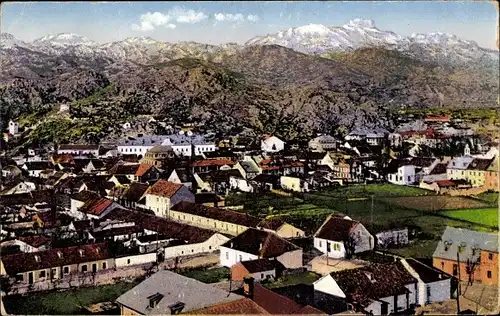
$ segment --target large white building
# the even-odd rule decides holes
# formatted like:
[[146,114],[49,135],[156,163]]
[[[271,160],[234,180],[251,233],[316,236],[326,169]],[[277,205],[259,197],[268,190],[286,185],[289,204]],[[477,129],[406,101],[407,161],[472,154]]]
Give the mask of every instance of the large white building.
[[278,152],[284,150],[284,141],[275,136],[265,136],[261,142],[261,150],[265,152]]
[[149,135],[138,137],[134,139],[125,140],[117,145],[118,151],[122,154],[135,154],[144,156],[149,150],[158,145],[165,146],[170,146],[177,155],[182,156],[200,155],[204,152],[211,152],[216,150],[216,146],[214,142],[207,141],[203,136],[192,134],[189,131],[188,134],[158,135]]

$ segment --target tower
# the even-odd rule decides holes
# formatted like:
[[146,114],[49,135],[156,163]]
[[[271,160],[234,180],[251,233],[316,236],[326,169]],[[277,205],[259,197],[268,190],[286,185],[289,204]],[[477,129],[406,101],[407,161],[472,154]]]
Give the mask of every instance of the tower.
[[13,135],[14,135],[18,134],[19,130],[19,125],[18,123],[11,120],[9,122],[9,133]]

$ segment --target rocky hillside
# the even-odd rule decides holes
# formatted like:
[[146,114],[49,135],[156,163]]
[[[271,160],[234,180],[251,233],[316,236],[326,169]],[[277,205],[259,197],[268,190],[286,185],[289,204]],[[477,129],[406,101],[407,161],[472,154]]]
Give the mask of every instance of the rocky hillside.
[[[391,111],[402,105],[421,107],[467,103],[471,106],[495,104],[498,91],[498,74],[493,73],[489,76],[472,68],[444,65],[411,57],[395,50],[380,48],[361,48],[347,52],[330,52],[320,56],[301,53],[282,46],[253,44],[242,47],[233,44],[214,46],[192,43],[167,44],[144,38],[102,45],[72,34],[42,38],[32,43],[25,43],[3,33],[0,52],[2,71],[0,79],[0,128],[5,128],[7,119],[20,119],[25,126],[35,124],[35,128],[22,140],[26,142],[81,141],[97,141],[121,136],[121,123],[136,120],[139,115],[152,115],[173,125],[189,122],[201,123],[201,130],[218,134],[252,130],[258,133],[273,133],[288,139],[307,136],[317,132],[344,132],[356,125],[391,125]],[[71,105],[70,119],[49,115],[62,103]]]

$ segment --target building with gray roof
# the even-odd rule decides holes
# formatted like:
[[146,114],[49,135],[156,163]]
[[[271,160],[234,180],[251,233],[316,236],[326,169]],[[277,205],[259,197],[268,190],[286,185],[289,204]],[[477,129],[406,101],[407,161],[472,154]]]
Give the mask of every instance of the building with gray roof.
[[184,313],[222,303],[230,302],[242,299],[243,297],[187,277],[175,273],[167,270],[161,270],[119,297],[116,301],[121,306],[122,314],[126,311],[144,315],[170,315],[180,313]]
[[460,262],[467,262],[467,260],[476,262],[479,257],[480,259],[481,251],[485,251],[494,253],[498,253],[498,233],[489,233],[447,226],[439,242],[433,255],[434,258],[456,261],[458,252]]

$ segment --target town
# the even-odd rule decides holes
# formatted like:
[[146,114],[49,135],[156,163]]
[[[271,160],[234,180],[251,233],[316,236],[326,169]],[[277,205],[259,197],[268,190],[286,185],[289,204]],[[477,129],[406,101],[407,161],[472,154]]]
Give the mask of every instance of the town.
[[[2,314],[107,314],[135,315],[158,314],[438,314],[498,314],[498,233],[499,139],[477,131],[467,122],[449,115],[427,114],[419,117],[403,112],[394,131],[381,128],[353,128],[344,136],[318,135],[304,142],[282,139],[275,135],[227,135],[223,137],[201,134],[192,126],[178,126],[168,135],[134,134],[116,141],[97,144],[57,144],[54,148],[32,147],[14,156],[4,154],[27,127],[12,119],[2,141],[4,153],[0,158],[1,274]],[[122,129],[131,130],[131,124],[126,122]],[[152,117],[148,123],[159,123]]]

